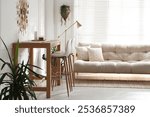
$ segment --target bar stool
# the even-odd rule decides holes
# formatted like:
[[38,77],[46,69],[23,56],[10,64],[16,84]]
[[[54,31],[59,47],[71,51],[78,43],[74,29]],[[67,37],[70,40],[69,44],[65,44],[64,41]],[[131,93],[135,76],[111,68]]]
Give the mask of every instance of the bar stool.
[[[72,52],[72,46],[71,42],[74,40],[68,40],[65,48],[65,52],[63,52],[59,51],[51,54],[51,56],[52,60],[57,61],[58,59],[62,61],[60,62],[64,64],[62,64],[63,66],[64,74],[66,82],[66,85],[68,97],[69,97],[69,93],[73,90],[74,82],[74,74],[73,70],[74,70],[73,66],[74,62],[74,54]],[[55,84],[59,83],[56,81],[60,81],[60,79],[62,76],[62,75],[60,71],[61,70],[55,70],[53,69],[57,69],[57,65],[55,66],[54,64],[52,67],[52,76],[51,74],[52,78],[51,76],[52,82],[52,90],[55,85]],[[43,59],[46,60],[45,54],[44,56],[43,54]],[[59,65],[58,67],[60,67]],[[54,63],[55,65],[55,62]]]
[[[73,68],[72,70],[73,57],[73,54],[71,53],[69,54],[58,52],[52,54],[52,59],[61,59],[63,63],[64,67],[63,65],[64,70],[64,74],[66,82],[67,93],[69,97],[69,92],[73,90],[73,74],[72,76],[73,70],[72,72]],[[60,78],[60,73],[57,74],[56,72],[52,74],[52,83],[55,81],[59,80]],[[52,84],[52,86],[53,88],[54,84]]]
[[[55,65],[55,61],[57,61],[57,59],[61,60],[61,63],[63,63],[64,73],[65,78],[66,82],[66,85],[68,97],[69,97],[69,93],[73,90],[74,82],[74,77],[73,73],[74,75],[73,69],[74,57],[73,53],[72,53],[68,51],[66,52],[56,52],[51,54],[51,57],[53,61],[54,59],[54,63]],[[61,70],[56,70],[57,68],[57,64],[56,66],[54,65],[53,65],[52,70],[52,76],[51,74],[52,78],[51,76],[52,82],[51,80],[52,84],[52,91],[54,86],[55,86],[55,83],[57,86],[57,81],[59,81],[61,76],[63,75],[59,72]],[[46,60],[45,54],[44,53],[42,58],[45,60]],[[68,41],[67,45],[69,45],[69,42],[71,41]],[[56,68],[54,68],[55,66]],[[69,51],[69,48],[68,49]]]

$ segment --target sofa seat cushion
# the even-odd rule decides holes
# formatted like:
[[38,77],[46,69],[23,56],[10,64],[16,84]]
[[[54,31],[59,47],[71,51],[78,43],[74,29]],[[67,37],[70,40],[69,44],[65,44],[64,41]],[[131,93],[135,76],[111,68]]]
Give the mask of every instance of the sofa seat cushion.
[[94,73],[98,73],[99,71],[99,66],[100,62],[95,62],[97,61],[93,62],[86,61],[80,60],[76,60],[74,64],[74,70],[75,72],[88,73],[89,72]]
[[115,62],[104,62],[90,61],[76,60],[74,64],[74,68],[75,72],[88,73],[94,73],[107,72],[111,72],[109,73],[113,72],[114,69],[115,71],[115,65],[116,67]]
[[127,62],[123,62],[118,60],[117,62],[116,60],[112,61],[97,62],[93,61],[95,62],[91,61],[93,62],[90,61],[76,60],[74,64],[74,68],[75,72],[84,73],[134,73],[138,74],[138,73],[142,74],[140,73],[146,74],[150,73],[150,63],[148,62],[139,61],[137,62],[138,61]]
[[149,62],[139,61],[141,62],[132,63],[132,72],[136,74],[136,73],[143,74],[150,74],[150,60]]

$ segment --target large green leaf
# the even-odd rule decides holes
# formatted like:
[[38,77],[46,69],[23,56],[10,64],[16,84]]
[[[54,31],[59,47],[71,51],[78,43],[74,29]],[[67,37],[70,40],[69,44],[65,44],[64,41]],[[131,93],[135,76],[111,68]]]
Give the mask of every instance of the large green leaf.
[[0,74],[0,85],[3,85],[4,87],[0,92],[0,99],[11,100],[20,100],[25,99],[23,100],[33,99],[37,99],[35,94],[33,90],[33,86],[37,85],[36,84],[33,80],[30,79],[29,74],[30,73],[31,73],[36,76],[40,78],[45,77],[41,75],[32,70],[30,67],[37,68],[43,70],[39,67],[34,65],[29,64],[29,59],[26,64],[23,60],[21,63],[17,63],[19,48],[19,41],[17,42],[17,46],[15,51],[15,55],[13,59],[11,57],[7,47],[3,40],[0,38],[3,43],[5,47],[9,58],[9,62],[6,61],[1,58],[0,59],[1,63],[2,62],[1,70],[3,70],[6,65],[9,69],[8,71]]
[[4,79],[7,75],[7,73],[5,73],[1,75],[0,81],[0,85],[3,83]]

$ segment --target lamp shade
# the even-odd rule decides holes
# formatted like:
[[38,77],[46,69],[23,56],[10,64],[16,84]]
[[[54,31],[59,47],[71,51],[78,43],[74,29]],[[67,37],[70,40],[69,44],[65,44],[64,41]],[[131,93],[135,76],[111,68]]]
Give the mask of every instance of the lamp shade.
[[76,20],[77,26],[77,28],[81,27],[82,25],[77,21]]

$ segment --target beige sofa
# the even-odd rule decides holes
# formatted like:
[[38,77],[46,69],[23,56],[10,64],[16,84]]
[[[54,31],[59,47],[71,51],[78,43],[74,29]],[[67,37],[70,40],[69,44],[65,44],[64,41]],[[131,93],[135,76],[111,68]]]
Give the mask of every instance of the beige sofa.
[[150,45],[143,44],[139,45],[131,45],[111,44],[107,44],[89,43],[91,44],[85,43],[79,43],[79,45],[76,49],[77,53],[77,60],[75,60],[74,67],[75,74],[76,73],[121,73],[140,74],[149,74],[150,72]]

